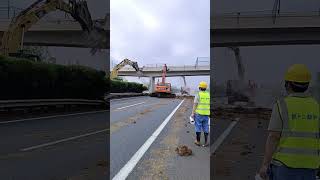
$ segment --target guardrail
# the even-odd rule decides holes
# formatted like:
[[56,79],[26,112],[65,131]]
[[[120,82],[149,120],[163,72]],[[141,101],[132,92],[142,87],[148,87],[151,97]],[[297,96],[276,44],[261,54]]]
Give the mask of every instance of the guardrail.
[[218,13],[212,14],[211,21],[212,22],[217,21],[215,20],[220,19],[222,21],[230,20],[232,19],[235,24],[247,23],[248,19],[261,19],[258,21],[265,21],[265,19],[269,19],[272,25],[273,24],[274,25],[282,22],[281,20],[277,23],[276,19],[277,20],[282,19],[290,20],[291,18],[294,22],[295,19],[299,20],[300,19],[306,20],[318,18],[320,17],[320,9],[317,11],[305,11],[295,12],[285,11],[279,12],[281,11],[268,10],[256,11],[238,12],[222,13]]
[[[210,66],[208,65],[193,65],[195,66],[189,65],[183,65],[181,66],[167,66],[168,68],[168,72],[173,71],[191,71],[206,70],[210,70]],[[142,67],[142,71],[145,72],[149,72],[147,71],[154,72],[162,72],[162,67]],[[134,68],[130,67],[125,67],[118,71],[120,72],[123,71],[137,71]]]
[[49,106],[68,105],[78,105],[97,106],[103,106],[107,103],[105,101],[101,100],[96,100],[76,99],[33,99],[31,100],[1,100],[0,103],[0,109],[19,108],[28,108],[45,106]]

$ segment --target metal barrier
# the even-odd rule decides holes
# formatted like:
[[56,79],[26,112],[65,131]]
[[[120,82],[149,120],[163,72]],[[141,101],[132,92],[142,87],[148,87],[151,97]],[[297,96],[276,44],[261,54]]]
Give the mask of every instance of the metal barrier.
[[280,18],[305,18],[320,17],[320,8],[319,11],[302,11],[298,12],[284,11],[280,12],[277,8],[273,10],[251,11],[235,12],[225,13],[213,14],[211,17],[211,21],[214,21],[214,17],[215,18],[234,19],[233,20],[238,23],[235,24],[241,24],[241,20],[243,20],[255,18],[270,18],[271,23],[273,24],[277,24],[276,20]]
[[101,100],[95,100],[77,99],[34,99],[30,100],[1,100],[0,103],[0,109],[15,108],[28,108],[33,107],[48,106],[67,105],[83,105],[96,106],[105,105],[105,101]]

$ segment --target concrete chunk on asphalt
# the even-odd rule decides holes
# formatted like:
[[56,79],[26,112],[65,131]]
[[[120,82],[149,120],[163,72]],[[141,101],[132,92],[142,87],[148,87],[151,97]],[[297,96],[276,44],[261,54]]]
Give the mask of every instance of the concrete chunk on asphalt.
[[192,150],[185,145],[182,145],[178,146],[175,150],[179,156],[188,156],[192,155]]

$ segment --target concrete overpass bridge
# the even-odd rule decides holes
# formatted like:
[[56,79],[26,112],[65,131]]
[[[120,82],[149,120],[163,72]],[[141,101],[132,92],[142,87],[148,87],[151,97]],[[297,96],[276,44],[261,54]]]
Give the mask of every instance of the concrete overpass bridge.
[[[67,20],[61,19],[59,20],[42,20],[33,26],[29,31],[25,33],[24,41],[24,45],[39,46],[53,46],[70,47],[74,47],[89,48],[88,42],[83,31],[82,31],[81,27],[79,23],[72,20]],[[110,30],[109,23],[106,23],[103,34],[105,43],[103,43],[104,45],[99,48],[105,49],[109,49]],[[11,21],[7,19],[0,19],[0,39],[2,38],[4,31],[6,31]]]
[[218,14],[211,15],[211,25],[210,29],[211,39],[210,47],[246,46],[276,45],[313,44],[320,44],[320,12],[291,13],[257,12],[238,12],[240,13]]
[[[210,76],[210,65],[199,65],[197,62],[196,65],[173,66],[167,65],[168,69],[167,73],[167,77],[182,77],[184,82],[184,85],[186,88],[187,84],[185,78],[185,76]],[[157,77],[161,77],[162,75],[162,70],[163,66],[161,65],[157,65],[155,66],[144,66],[140,69],[142,69],[142,74],[137,74],[137,73],[134,68],[130,67],[125,67],[121,69],[118,73],[118,76],[124,76],[143,77],[149,77],[150,81],[149,92],[151,92],[154,90],[155,78]]]

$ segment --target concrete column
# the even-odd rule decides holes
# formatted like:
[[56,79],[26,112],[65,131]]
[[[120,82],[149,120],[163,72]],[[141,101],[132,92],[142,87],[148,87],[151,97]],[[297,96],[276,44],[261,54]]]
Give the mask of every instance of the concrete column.
[[149,89],[149,93],[153,93],[154,92],[155,78],[156,77],[150,77]]
[[187,86],[186,81],[186,80],[185,76],[182,76],[184,84],[184,88],[185,87]]

